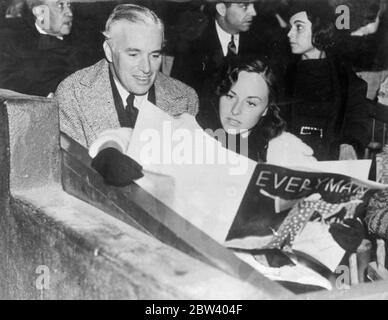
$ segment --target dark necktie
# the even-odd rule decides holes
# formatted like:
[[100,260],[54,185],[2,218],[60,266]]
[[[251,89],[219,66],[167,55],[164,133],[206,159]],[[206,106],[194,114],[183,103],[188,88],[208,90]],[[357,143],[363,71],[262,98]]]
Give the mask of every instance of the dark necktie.
[[134,106],[134,102],[135,96],[134,94],[130,94],[126,100],[127,104],[125,108],[126,111],[128,115],[129,121],[129,126],[130,128],[134,128],[135,124],[138,114],[139,110],[135,107]]
[[230,57],[237,56],[237,50],[234,40],[234,35],[231,35],[231,40],[228,44],[227,57]]

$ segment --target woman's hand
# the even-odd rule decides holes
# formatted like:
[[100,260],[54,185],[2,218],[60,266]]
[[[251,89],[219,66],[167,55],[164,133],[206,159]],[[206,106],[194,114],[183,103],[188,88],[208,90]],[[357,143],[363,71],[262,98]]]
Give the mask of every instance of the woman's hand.
[[354,147],[348,144],[341,144],[340,147],[339,160],[357,160],[358,158],[355,150]]

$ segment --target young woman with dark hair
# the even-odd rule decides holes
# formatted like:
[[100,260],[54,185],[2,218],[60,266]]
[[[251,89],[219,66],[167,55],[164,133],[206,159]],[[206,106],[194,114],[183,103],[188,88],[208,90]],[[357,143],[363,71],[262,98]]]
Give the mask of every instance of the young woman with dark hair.
[[292,53],[297,56],[296,61],[289,67],[285,82],[288,99],[294,101],[282,109],[282,114],[287,122],[290,132],[298,136],[314,150],[314,154],[318,160],[339,160],[356,159],[362,157],[365,148],[369,141],[369,130],[368,109],[365,102],[367,86],[365,82],[356,76],[349,65],[339,57],[331,53],[335,42],[334,10],[324,0],[313,1],[299,0],[293,2],[289,20],[291,28],[288,35]]
[[[294,162],[314,161],[312,149],[305,145],[301,140],[289,133],[285,132],[286,122],[279,116],[279,110],[275,103],[275,90],[273,73],[267,65],[258,59],[247,59],[238,63],[235,67],[228,70],[219,82],[215,91],[201,98],[201,105],[197,120],[202,128],[211,130],[217,133],[213,136],[221,141],[226,147],[238,153],[243,154],[256,161],[283,164]],[[222,129],[225,135],[220,134],[219,129]],[[247,150],[243,149],[247,145]]]
[[[176,125],[178,130],[187,129],[192,138],[196,139],[196,130],[201,131],[199,137],[202,143],[203,133],[198,124],[209,134],[219,141],[223,146],[258,162],[266,162],[277,165],[301,165],[316,161],[313,155],[313,150],[292,134],[284,132],[285,122],[279,115],[275,102],[273,73],[267,65],[259,60],[250,60],[246,62],[242,62],[227,72],[218,84],[217,89],[213,90],[207,101],[209,105],[201,110],[196,118],[188,113],[184,113],[171,120],[171,130]],[[143,176],[141,165],[126,155],[132,134],[132,128],[118,128],[102,131],[89,149],[89,155],[93,158],[92,167],[102,175],[106,183],[118,186],[124,186]],[[191,147],[187,144],[190,158],[195,154],[204,155],[208,152],[207,147],[200,149],[195,142]],[[156,156],[160,152],[160,159],[163,158],[159,144],[151,153]],[[167,135],[162,142],[171,143]],[[144,108],[140,112],[151,112],[148,105],[148,111]],[[166,171],[168,167],[171,163],[166,163]],[[220,151],[217,146],[213,151]],[[173,132],[171,139],[175,140]],[[213,109],[212,113],[206,112]],[[162,126],[168,125],[168,121]],[[178,160],[181,161],[181,153]],[[218,144],[213,144],[213,148]],[[142,118],[146,119],[147,115]]]

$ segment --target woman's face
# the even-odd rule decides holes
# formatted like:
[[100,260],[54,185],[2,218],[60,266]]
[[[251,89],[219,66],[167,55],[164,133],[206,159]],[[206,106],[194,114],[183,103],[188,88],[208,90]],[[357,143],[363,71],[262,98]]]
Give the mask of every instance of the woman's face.
[[269,98],[269,88],[261,75],[253,72],[241,71],[235,84],[234,84],[226,95],[221,96],[219,104],[220,120],[225,131],[232,134],[236,134],[253,128],[267,109]]
[[295,14],[290,18],[290,22],[291,28],[288,34],[289,42],[290,42],[291,50],[293,54],[300,54],[306,56],[311,52],[318,50],[312,45],[312,24],[309,20],[306,12],[303,11]]

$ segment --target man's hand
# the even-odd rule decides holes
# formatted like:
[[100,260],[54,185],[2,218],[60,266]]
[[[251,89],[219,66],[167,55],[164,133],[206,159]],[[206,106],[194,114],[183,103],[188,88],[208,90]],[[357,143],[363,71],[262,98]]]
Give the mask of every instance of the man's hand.
[[143,177],[142,166],[134,160],[114,148],[106,148],[99,152],[96,157],[92,161],[91,166],[103,177],[106,184],[115,186],[119,187],[123,187],[128,185],[132,183],[133,181]]
[[357,160],[358,158],[355,150],[354,147],[348,144],[341,144],[340,147],[339,160]]

